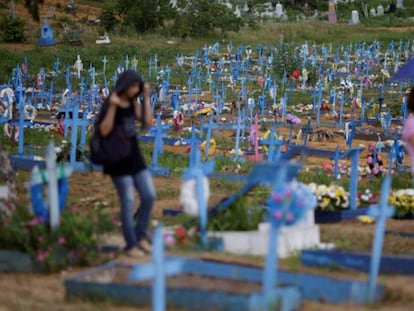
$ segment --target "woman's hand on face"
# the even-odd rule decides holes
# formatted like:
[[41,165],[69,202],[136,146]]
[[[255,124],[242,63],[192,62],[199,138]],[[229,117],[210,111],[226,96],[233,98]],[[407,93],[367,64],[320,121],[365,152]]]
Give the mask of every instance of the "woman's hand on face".
[[150,97],[151,93],[151,85],[147,82],[145,82],[143,86],[143,96],[146,97]]
[[119,97],[117,93],[113,92],[113,94],[112,92],[109,98],[109,102],[111,106],[116,107],[120,107],[122,102],[120,97]]

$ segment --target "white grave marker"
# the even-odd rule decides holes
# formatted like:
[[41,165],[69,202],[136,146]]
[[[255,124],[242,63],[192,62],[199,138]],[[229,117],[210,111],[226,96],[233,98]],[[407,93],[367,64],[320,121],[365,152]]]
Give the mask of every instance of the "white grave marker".
[[283,12],[283,7],[281,3],[279,1],[276,5],[275,11],[275,15],[277,18],[281,18],[282,17],[284,13]]
[[360,20],[359,19],[359,12],[357,10],[353,10],[351,14],[351,24],[354,25],[359,24]]
[[377,15],[379,16],[383,16],[384,14],[384,6],[383,8],[382,4],[379,4],[377,8]]

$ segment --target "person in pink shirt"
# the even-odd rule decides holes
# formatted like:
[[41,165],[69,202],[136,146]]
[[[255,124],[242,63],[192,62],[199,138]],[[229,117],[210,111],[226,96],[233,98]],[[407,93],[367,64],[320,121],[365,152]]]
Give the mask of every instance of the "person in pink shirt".
[[409,115],[406,120],[404,126],[402,137],[407,146],[407,150],[410,157],[411,163],[411,171],[413,176],[414,174],[414,86],[410,91],[407,98],[407,109],[409,113]]

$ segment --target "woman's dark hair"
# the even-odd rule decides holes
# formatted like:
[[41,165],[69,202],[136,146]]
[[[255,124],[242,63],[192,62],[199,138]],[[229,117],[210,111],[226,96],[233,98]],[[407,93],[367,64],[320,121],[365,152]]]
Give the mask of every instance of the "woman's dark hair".
[[407,101],[407,108],[409,112],[414,112],[414,87],[413,87],[408,94]]
[[[127,70],[120,74],[116,82],[115,86],[113,90],[114,91],[119,94],[121,94],[122,93],[132,85],[139,82],[140,92],[141,93],[143,89],[144,82],[141,76],[136,73],[135,71],[131,70]],[[141,94],[137,94],[137,96],[139,95]]]

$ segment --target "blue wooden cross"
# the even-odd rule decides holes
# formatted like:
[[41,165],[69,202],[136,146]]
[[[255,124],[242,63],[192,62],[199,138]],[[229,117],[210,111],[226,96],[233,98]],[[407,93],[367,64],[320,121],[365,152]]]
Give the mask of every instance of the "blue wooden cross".
[[55,63],[54,64],[53,68],[55,73],[55,76],[58,76],[59,74],[60,61],[59,58],[57,58]]
[[288,99],[286,92],[285,94],[281,99],[281,112],[282,124],[285,124],[286,119],[287,105],[287,97]]
[[[15,95],[17,100],[18,100],[19,118],[19,122],[18,126],[19,128],[18,149],[18,154],[21,155],[24,153],[24,127],[25,123],[24,121],[25,115],[24,111],[25,105],[25,100],[24,95],[25,90],[20,84],[16,89]],[[21,79],[20,82],[21,84]]]
[[258,97],[258,105],[260,109],[262,116],[264,115],[266,106],[266,97],[262,91],[262,95]]
[[106,56],[106,54],[102,60],[103,66],[103,76],[105,76],[107,64],[108,61]]
[[380,201],[379,205],[371,206],[368,213],[370,217],[376,218],[376,227],[371,256],[371,260],[369,278],[368,282],[369,292],[369,302],[374,302],[375,300],[376,286],[380,265],[381,256],[386,223],[387,218],[391,218],[394,214],[395,210],[394,207],[389,206],[388,202],[391,185],[391,176],[387,175],[384,179],[381,189],[381,194]]
[[307,124],[305,128],[302,128],[302,132],[304,136],[303,145],[306,146],[307,146],[308,141],[309,137],[309,135],[313,133],[313,129],[312,127],[311,120],[309,117]]
[[388,107],[388,110],[386,115],[382,118],[381,119],[381,124],[384,131],[384,134],[387,138],[389,135],[389,131],[391,124],[392,115],[391,114],[390,107]]
[[[283,224],[283,221],[273,221],[275,217],[274,212],[281,213],[283,218],[294,208],[293,204],[299,204],[299,202],[293,202],[288,198],[282,197],[280,202],[281,210],[276,210],[269,208],[267,216],[270,223],[270,230],[268,240],[268,246],[267,255],[265,259],[265,265],[262,278],[262,291],[258,294],[254,294],[254,303],[249,310],[275,310],[275,308],[285,311],[293,309],[284,300],[284,296],[278,296],[281,294],[281,290],[278,286],[278,262],[277,249],[278,237],[280,229]],[[282,187],[287,182],[290,165],[286,163],[281,163],[275,178],[272,183],[275,189]],[[312,203],[303,205],[303,209],[308,209]],[[281,298],[279,308],[277,302]],[[314,202],[316,206],[316,198]],[[299,218],[294,220],[299,220]]]
[[334,182],[337,183],[339,175],[339,168],[340,150],[339,146],[338,144],[335,150],[334,161]]
[[345,98],[346,97],[345,92],[344,92],[340,102],[340,106],[339,119],[339,127],[342,128],[343,126],[343,116],[344,112]]
[[161,121],[161,117],[159,114],[157,117],[157,125],[155,131],[155,136],[153,150],[152,163],[152,167],[151,165],[150,169],[153,175],[158,176],[168,176],[170,173],[170,169],[163,167],[158,166],[158,161],[159,155],[163,153],[164,151],[163,145],[164,127]]
[[66,76],[65,74],[66,81],[66,85],[67,89],[71,90],[72,89],[70,80],[71,74],[70,69],[70,65],[67,65],[66,70]]
[[154,272],[153,282],[152,287],[152,311],[166,311],[166,282],[165,278],[166,273],[165,269],[164,246],[163,231],[163,227],[160,225],[155,229],[152,240],[153,247],[152,254],[152,260]]
[[[271,293],[277,283],[277,269],[278,265],[277,244],[278,239],[279,227],[275,225],[273,221],[270,221],[270,229],[268,241],[268,250],[266,258],[263,276],[262,290],[264,291],[265,299],[269,299],[268,295]],[[278,173],[276,182],[274,186],[282,185],[284,183],[287,176],[287,166],[281,166]],[[270,215],[267,216],[270,218]]]
[[401,109],[402,116],[404,123],[405,121],[408,116],[407,99],[407,98],[405,95],[403,98],[403,101]]
[[244,126],[245,126],[241,118],[241,114],[239,112],[239,115],[237,119],[236,139],[235,142],[235,149],[234,160],[236,161],[240,160],[239,156],[240,144],[240,137],[242,129],[243,128],[244,130]]
[[199,147],[197,142],[196,133],[196,128],[194,123],[192,124],[191,133],[190,148],[189,163],[189,167],[195,166],[196,164],[197,158],[196,151]]
[[129,57],[130,56],[126,55],[125,60],[125,70],[128,70],[129,69],[129,65],[130,61],[129,62]]
[[366,99],[364,98],[362,98],[362,106],[360,119],[361,123],[364,123],[365,122],[366,114]]
[[87,120],[87,110],[84,111],[82,115],[82,119],[79,119],[79,102],[75,100],[72,107],[72,118],[65,118],[64,122],[65,128],[71,127],[70,150],[69,164],[73,167],[75,171],[84,171],[84,166],[83,162],[77,161],[78,140],[79,126],[80,128],[80,140],[79,149],[84,151],[86,147],[87,133],[87,128],[91,123],[91,121]]

